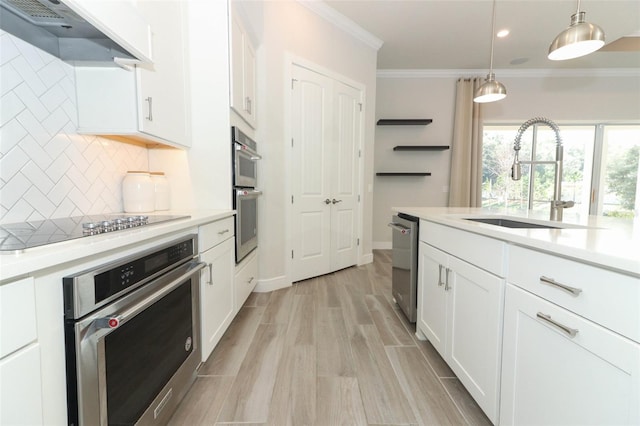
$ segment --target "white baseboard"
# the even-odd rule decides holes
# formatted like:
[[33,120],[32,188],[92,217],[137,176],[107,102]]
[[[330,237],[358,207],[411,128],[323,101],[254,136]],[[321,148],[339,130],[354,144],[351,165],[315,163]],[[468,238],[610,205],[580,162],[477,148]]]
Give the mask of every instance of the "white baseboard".
[[384,241],[382,242],[374,242],[372,243],[372,247],[375,251],[376,249],[380,250],[391,250],[392,248],[392,242],[388,241],[389,242]]
[[265,292],[269,292],[280,289],[292,286],[291,280],[290,282],[285,275],[277,277],[268,279],[260,279],[256,285],[253,291],[260,293]]
[[362,265],[372,263],[373,261],[373,255],[372,253],[368,253],[360,256],[358,263],[358,265]]

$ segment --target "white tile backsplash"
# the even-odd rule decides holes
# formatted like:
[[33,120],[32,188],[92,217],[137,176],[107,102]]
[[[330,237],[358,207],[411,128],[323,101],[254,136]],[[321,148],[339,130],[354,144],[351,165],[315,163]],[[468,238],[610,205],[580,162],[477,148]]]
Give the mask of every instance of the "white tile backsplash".
[[6,223],[81,215],[122,212],[121,182],[127,170],[148,170],[148,150],[141,146],[119,142],[91,135],[80,135],[75,132],[77,120],[74,75],[72,66],[5,32],[0,30],[0,71],[2,75],[0,93],[0,223]]

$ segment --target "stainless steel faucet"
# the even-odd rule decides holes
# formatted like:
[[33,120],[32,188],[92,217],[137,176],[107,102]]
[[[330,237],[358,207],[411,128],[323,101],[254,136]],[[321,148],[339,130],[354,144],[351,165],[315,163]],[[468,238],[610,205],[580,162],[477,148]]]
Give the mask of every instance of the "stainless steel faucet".
[[[511,171],[511,178],[516,181],[521,179],[521,164],[552,164],[555,166],[554,187],[554,192],[553,199],[550,206],[550,220],[557,221],[562,221],[563,213],[563,209],[573,207],[574,201],[561,201],[561,194],[562,173],[563,157],[563,147],[558,126],[552,121],[546,118],[540,117],[535,117],[524,122],[517,132],[514,143],[514,152],[515,150],[514,161]],[[554,131],[556,139],[556,157],[555,161],[519,161],[519,151],[521,147],[521,138],[523,134],[528,128],[535,124],[546,124]]]

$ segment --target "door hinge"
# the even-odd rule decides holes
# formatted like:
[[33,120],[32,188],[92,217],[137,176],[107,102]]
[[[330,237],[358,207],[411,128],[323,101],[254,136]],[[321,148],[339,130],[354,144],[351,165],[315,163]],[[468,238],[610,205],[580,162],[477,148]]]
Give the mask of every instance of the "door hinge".
[[358,103],[360,112],[362,112],[363,105],[362,103]]
[[361,155],[361,151],[359,148],[358,152],[358,156],[360,159]]
[[294,201],[294,197],[292,194],[291,198],[291,202],[293,205]]
[[291,83],[291,87],[292,91],[294,87],[294,82],[299,80],[292,78]]
[[295,139],[291,138],[291,147],[295,146],[294,145],[294,140]]
[[360,195],[358,195],[358,202],[360,202]]
[[294,252],[292,249],[291,254],[291,258],[294,259]]
[[360,240],[358,237],[357,242],[357,246],[361,245],[360,244]]

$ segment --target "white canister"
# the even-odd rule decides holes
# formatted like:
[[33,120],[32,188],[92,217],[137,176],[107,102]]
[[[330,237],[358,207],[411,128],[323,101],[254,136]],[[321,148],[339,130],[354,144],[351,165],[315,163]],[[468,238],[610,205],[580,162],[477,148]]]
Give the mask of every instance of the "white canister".
[[155,211],[170,210],[170,188],[168,180],[164,173],[165,172],[150,172],[151,179],[154,183],[155,201]]
[[124,212],[131,213],[152,212],[155,208],[155,195],[154,184],[150,176],[149,172],[143,171],[128,171],[123,181],[122,187]]

